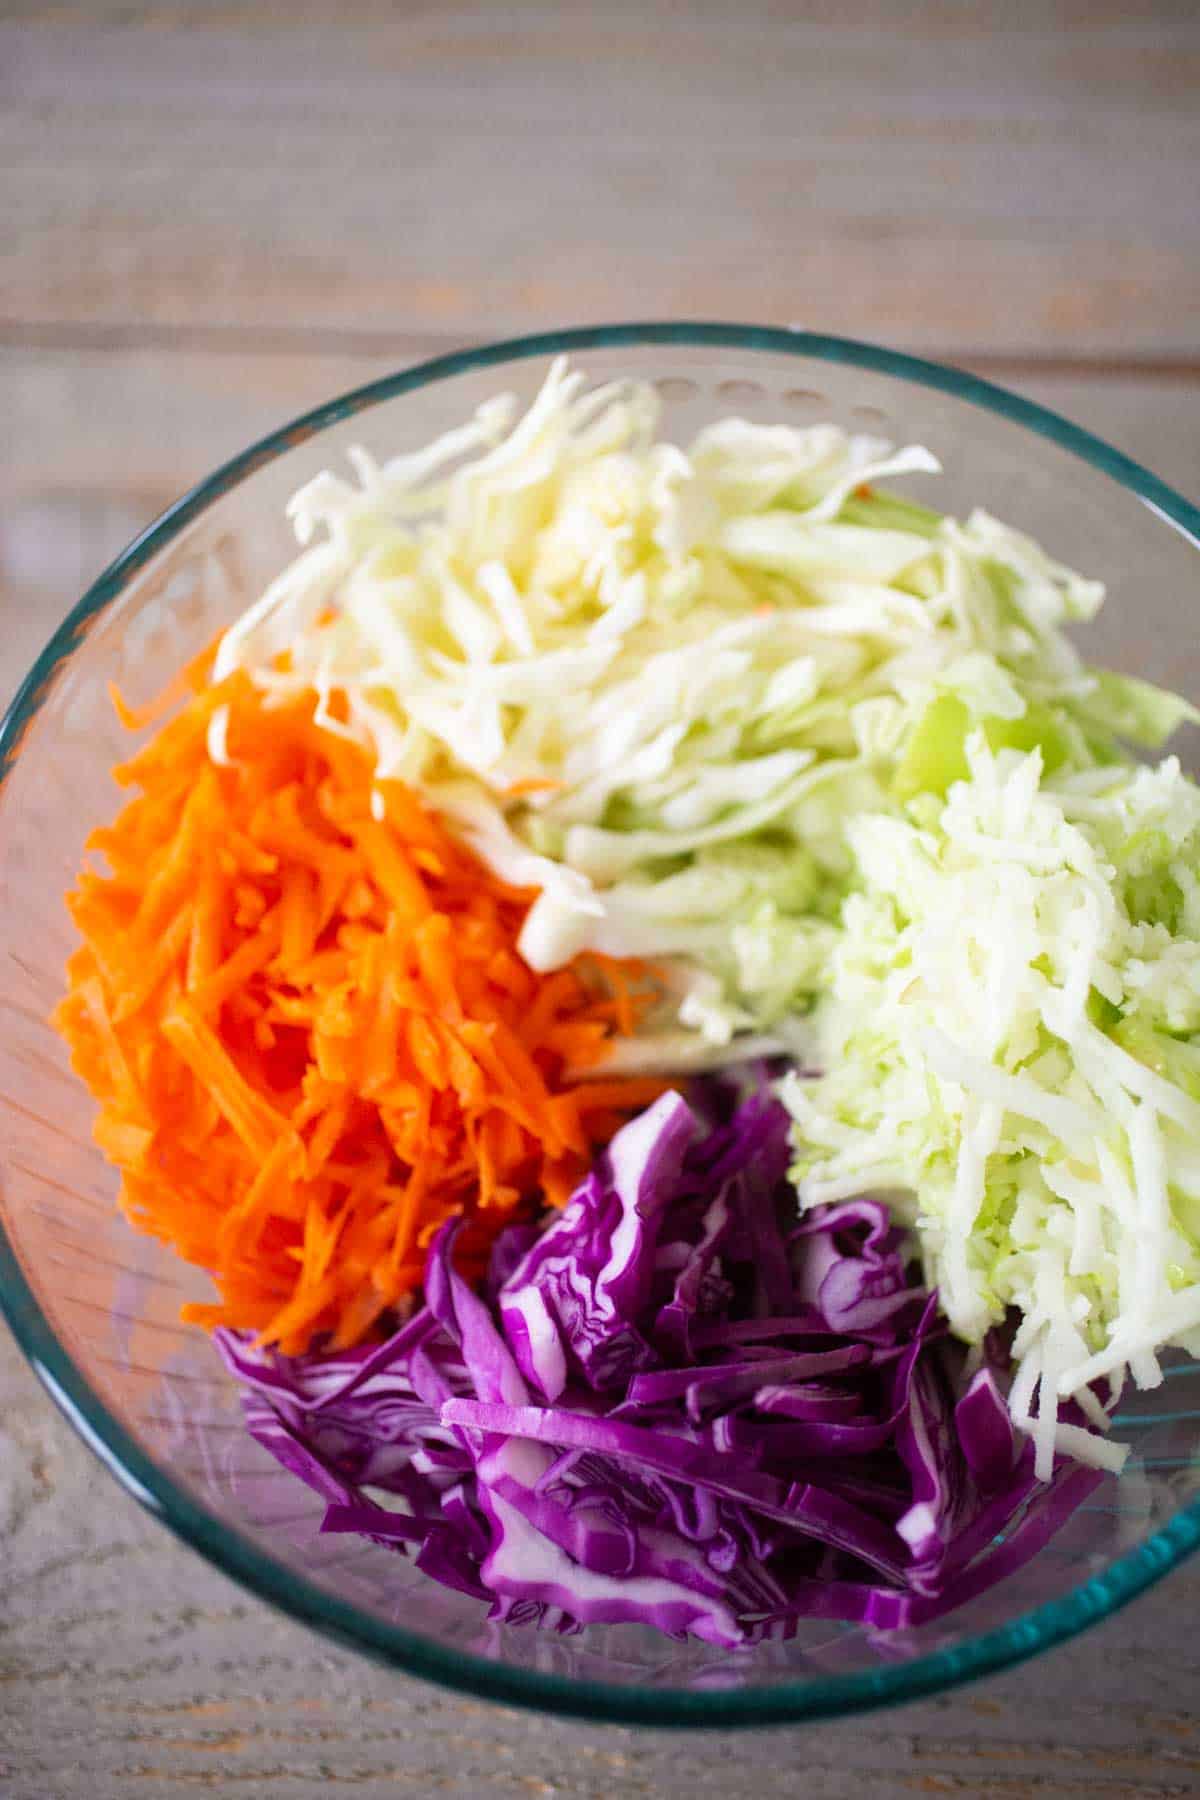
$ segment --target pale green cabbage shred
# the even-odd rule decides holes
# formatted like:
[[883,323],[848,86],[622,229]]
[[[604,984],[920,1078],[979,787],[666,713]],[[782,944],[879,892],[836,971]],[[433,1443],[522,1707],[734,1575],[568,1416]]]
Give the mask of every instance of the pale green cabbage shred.
[[[1156,748],[1193,709],[1147,685],[1086,667],[1062,627],[1094,616],[1104,592],[986,513],[946,518],[877,484],[939,470],[931,453],[840,431],[723,420],[683,449],[658,441],[659,400],[651,386],[623,381],[590,390],[560,360],[523,416],[501,397],[426,448],[381,462],[356,450],[353,483],[327,473],[306,484],[288,508],[303,552],[221,641],[214,676],[242,669],[271,697],[317,688],[322,721],[371,750],[379,774],[417,787],[501,876],[539,889],[520,943],[531,966],[550,970],[584,950],[651,958],[667,972],[667,997],[648,1029],[621,1045],[619,1064],[678,1071],[780,1050],[820,1073],[787,1077],[782,1090],[796,1121],[796,1178],[802,1206],[876,1189],[913,1224],[953,1329],[974,1342],[1012,1306],[1022,1312],[1012,1404],[1047,1474],[1055,1446],[1120,1466],[1120,1450],[1055,1419],[1059,1394],[1101,1419],[1089,1381],[1156,1383],[1164,1344],[1200,1351],[1200,793],[1175,762],[1134,766],[1121,741]],[[219,714],[210,747],[225,756]]]

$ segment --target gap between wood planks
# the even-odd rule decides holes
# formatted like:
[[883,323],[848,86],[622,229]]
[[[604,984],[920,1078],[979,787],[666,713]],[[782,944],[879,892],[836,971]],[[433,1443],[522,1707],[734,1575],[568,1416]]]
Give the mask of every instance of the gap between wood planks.
[[[94,324],[0,318],[0,348],[121,353],[154,350],[220,354],[245,353],[275,357],[307,353],[371,357],[391,355],[403,362],[475,347],[492,339],[477,333],[440,330],[392,331],[287,325],[257,326],[98,322]],[[1082,377],[1095,380],[1200,381],[1200,354],[1129,350],[1123,354],[1026,350],[996,350],[969,346],[950,349],[941,356],[913,346],[909,353],[965,367],[986,375]],[[500,330],[496,339],[535,334]],[[703,322],[698,318],[655,321],[684,324]],[[586,321],[583,328],[619,321]]]

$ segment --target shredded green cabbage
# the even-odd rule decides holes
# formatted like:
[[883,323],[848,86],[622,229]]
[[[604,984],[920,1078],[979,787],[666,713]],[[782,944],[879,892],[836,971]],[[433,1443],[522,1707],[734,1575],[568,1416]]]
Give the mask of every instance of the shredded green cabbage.
[[[1102,592],[981,511],[961,524],[876,487],[880,479],[937,471],[933,456],[822,426],[800,430],[727,420],[703,431],[686,450],[656,440],[659,404],[651,387],[621,382],[589,391],[560,361],[523,418],[502,398],[426,449],[381,463],[357,451],[354,484],[324,473],[298,493],[288,509],[305,550],[221,643],[216,676],[243,667],[267,691],[319,690],[323,723],[357,737],[377,755],[379,774],[419,786],[501,874],[541,889],[520,945],[532,967],[552,969],[584,949],[654,957],[670,969],[675,1008],[658,1043],[662,1062],[720,1060],[731,1044],[797,1048],[822,981],[850,871],[844,821],[960,775],[967,725],[982,714],[992,740],[1082,753],[1087,736],[1159,722],[1148,692],[1108,694],[1081,664],[1060,626],[1095,612]],[[652,1066],[656,1054],[643,1042],[626,1054]],[[328,704],[336,689],[349,707],[344,721]]]
[[856,873],[816,1022],[820,1076],[787,1078],[784,1095],[796,1121],[796,1177],[803,1206],[870,1189],[887,1189],[920,1233],[929,1273],[955,1332],[975,1342],[1014,1305],[1023,1315],[1015,1352],[1023,1359],[1018,1408],[1043,1378],[1043,1473],[1054,1448],[1054,1398],[1078,1394],[1101,1376],[1118,1383],[1127,1365],[1141,1387],[1161,1380],[1155,1351],[1169,1343],[1200,1355],[1200,792],[1171,757],[1158,767],[1102,766],[1044,776],[1041,753],[991,747],[981,729],[965,741],[966,771],[944,799],[913,807],[913,816],[862,815],[847,824]]

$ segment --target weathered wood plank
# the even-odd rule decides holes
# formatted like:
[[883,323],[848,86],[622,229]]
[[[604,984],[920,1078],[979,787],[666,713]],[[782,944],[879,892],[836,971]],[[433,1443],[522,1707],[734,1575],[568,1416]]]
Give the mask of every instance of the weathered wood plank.
[[631,0],[604,6],[450,4],[237,5],[19,7],[0,29],[6,229],[0,236],[0,314],[7,323],[380,331],[418,327],[456,337],[616,316],[755,316],[927,347],[1194,355],[1200,342],[1200,252],[1189,171],[1200,165],[1200,14],[1183,0],[1146,7],[1013,4],[793,8],[766,0],[648,8]]
[[[0,346],[0,504],[49,493],[121,496],[165,503],[225,459],[309,407],[450,347],[459,348],[473,339],[455,339],[448,345],[427,331],[396,332],[369,355],[345,351],[172,349],[162,345],[115,348]],[[1197,425],[1200,358],[1195,371],[1047,370],[1036,363],[992,357],[955,359],[1083,424],[1188,492],[1200,486],[1200,429]]]

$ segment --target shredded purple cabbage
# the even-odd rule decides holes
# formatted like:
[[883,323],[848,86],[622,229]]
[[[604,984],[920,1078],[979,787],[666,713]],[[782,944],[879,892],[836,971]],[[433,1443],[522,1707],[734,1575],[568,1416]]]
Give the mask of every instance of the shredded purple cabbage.
[[220,1353],[243,1385],[246,1422],[253,1436],[327,1501],[323,1531],[362,1533],[407,1555],[436,1580],[492,1603],[495,1616],[564,1627],[632,1620],[727,1647],[786,1632],[802,1617],[855,1620],[879,1629],[918,1625],[963,1603],[1027,1562],[1102,1478],[1064,1461],[1048,1485],[1034,1480],[1032,1447],[1014,1432],[1005,1398],[1008,1376],[1000,1345],[970,1379],[911,1263],[908,1242],[879,1201],[859,1198],[796,1222],[787,1187],[787,1117],[765,1086],[732,1106],[704,1095],[701,1117],[671,1093],[622,1130],[566,1208],[542,1229],[514,1225],[497,1242],[482,1296],[453,1269],[454,1224],[443,1228],[428,1250],[424,1306],[383,1345],[290,1359],[221,1331]]

